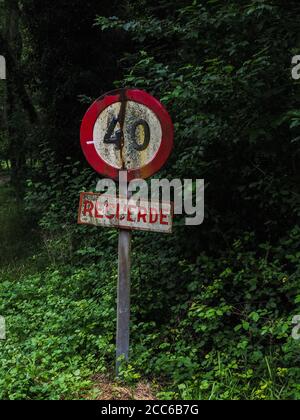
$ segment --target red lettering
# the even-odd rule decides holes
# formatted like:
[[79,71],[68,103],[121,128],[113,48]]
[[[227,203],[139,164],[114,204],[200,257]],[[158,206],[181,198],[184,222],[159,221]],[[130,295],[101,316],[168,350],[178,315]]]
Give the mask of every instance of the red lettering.
[[100,205],[98,204],[100,204],[97,200],[95,208],[95,218],[101,219],[102,217],[103,219],[103,214],[100,210],[99,212]]
[[[140,222],[141,220],[142,218],[145,224],[146,223],[147,213],[147,209],[144,207],[140,207],[138,214],[138,216],[137,221]],[[142,210],[144,211],[142,214]]]
[[[169,224],[168,220],[168,216],[167,214],[163,214],[163,210],[161,210],[160,215],[160,224],[163,225],[167,225]],[[167,219],[167,221],[164,221],[164,219]]]
[[92,219],[93,216],[92,213],[94,209],[94,205],[92,201],[86,200],[85,200],[84,204],[84,208],[83,215],[86,216],[87,216],[87,213],[89,213],[89,215]]
[[154,224],[157,223],[158,219],[158,213],[156,209],[155,208],[151,208],[150,211],[150,215],[149,222],[150,224]]
[[131,210],[136,208],[134,207],[136,206],[130,205],[128,206],[127,217],[127,221],[129,222],[133,222],[136,220],[132,219],[131,215],[132,216]]
[[114,218],[115,214],[113,210],[113,212],[111,215],[111,210],[115,208],[115,206],[113,204],[109,203],[108,203],[105,216],[106,216],[106,218],[110,220]]

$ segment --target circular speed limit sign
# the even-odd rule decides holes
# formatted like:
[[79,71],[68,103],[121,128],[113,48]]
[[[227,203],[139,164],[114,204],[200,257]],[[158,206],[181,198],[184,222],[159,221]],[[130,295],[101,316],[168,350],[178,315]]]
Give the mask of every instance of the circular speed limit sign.
[[171,119],[167,111],[157,99],[143,91],[135,89],[124,89],[108,93],[94,102],[87,112],[83,119],[81,129],[81,146],[88,162],[98,173],[117,180],[120,170],[128,170],[128,181],[138,178],[148,178],[158,171],[166,162],[172,150],[174,131]]

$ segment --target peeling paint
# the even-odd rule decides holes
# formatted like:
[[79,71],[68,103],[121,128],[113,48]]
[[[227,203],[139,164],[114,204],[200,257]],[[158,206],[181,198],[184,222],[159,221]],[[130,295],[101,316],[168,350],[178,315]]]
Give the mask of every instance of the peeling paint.
[[[160,122],[154,113],[150,109],[143,105],[129,100],[127,104],[124,126],[124,135],[123,158],[126,169],[138,169],[150,163],[160,147],[162,139],[162,130]],[[118,169],[122,168],[121,152],[113,144],[104,144],[104,138],[110,124],[114,116],[118,116],[120,111],[121,103],[116,102],[105,109],[99,116],[94,127],[94,139],[96,151],[106,163]],[[144,120],[149,125],[150,131],[150,141],[148,146],[145,150],[140,151],[135,148],[135,144],[143,144],[145,137],[145,133],[142,126],[137,127],[134,139],[132,129],[135,123],[140,120]],[[120,125],[118,122],[115,131],[120,130]]]
[[78,223],[83,224],[104,227],[119,228],[133,230],[140,230],[164,233],[172,233],[173,215],[173,207],[172,203],[162,203],[157,201],[139,200],[132,198],[128,200],[125,198],[118,198],[104,194],[96,193],[81,193],[78,217]]

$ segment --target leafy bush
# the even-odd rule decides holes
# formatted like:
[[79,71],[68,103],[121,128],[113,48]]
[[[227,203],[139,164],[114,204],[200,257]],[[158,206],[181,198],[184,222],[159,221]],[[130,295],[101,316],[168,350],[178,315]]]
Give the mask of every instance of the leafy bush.
[[[174,154],[159,176],[174,178],[205,178],[206,216],[203,226],[188,228],[179,224],[171,237],[148,233],[134,233],[132,253],[132,324],[130,364],[122,366],[122,378],[131,383],[145,376],[160,385],[159,398],[165,399],[300,399],[299,341],[292,339],[292,317],[300,313],[299,278],[300,213],[298,160],[299,150],[299,87],[289,76],[290,63],[298,33],[296,17],[299,13],[299,3],[267,0],[192,1],[159,2],[159,7],[148,0],[128,3],[120,16],[97,18],[96,27],[111,39],[128,39],[128,48],[123,58],[124,76],[115,86],[135,86],[149,91],[162,100],[171,112],[176,133]],[[114,368],[115,305],[117,272],[117,231],[76,226],[79,191],[95,189],[97,178],[75,159],[54,155],[50,141],[41,147],[38,165],[28,182],[26,196],[26,212],[39,223],[43,245],[27,263],[28,267],[2,269],[0,285],[0,313],[6,315],[8,326],[8,341],[0,343],[1,353],[0,398],[54,399],[63,398],[85,398],[92,386],[90,379],[95,372],[112,372]],[[9,219],[5,221],[7,231],[3,238],[15,234],[14,225]],[[55,145],[56,151],[65,147],[63,142]]]

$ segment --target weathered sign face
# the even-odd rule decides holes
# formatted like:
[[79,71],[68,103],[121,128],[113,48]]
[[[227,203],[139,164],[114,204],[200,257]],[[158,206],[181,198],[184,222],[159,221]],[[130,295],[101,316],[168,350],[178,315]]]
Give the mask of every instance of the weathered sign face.
[[111,227],[134,230],[141,230],[165,233],[172,233],[173,208],[171,203],[150,202],[146,200],[141,199],[137,201],[134,199],[118,198],[104,194],[96,193],[81,193],[78,218],[78,223],[97,226]]
[[91,166],[100,174],[116,179],[120,170],[128,170],[128,181],[136,178],[148,178],[162,167],[170,155],[173,145],[173,127],[171,119],[164,107],[154,98],[141,90],[120,90],[108,94],[96,101],[89,109],[83,120],[81,128],[81,146],[86,157]]

